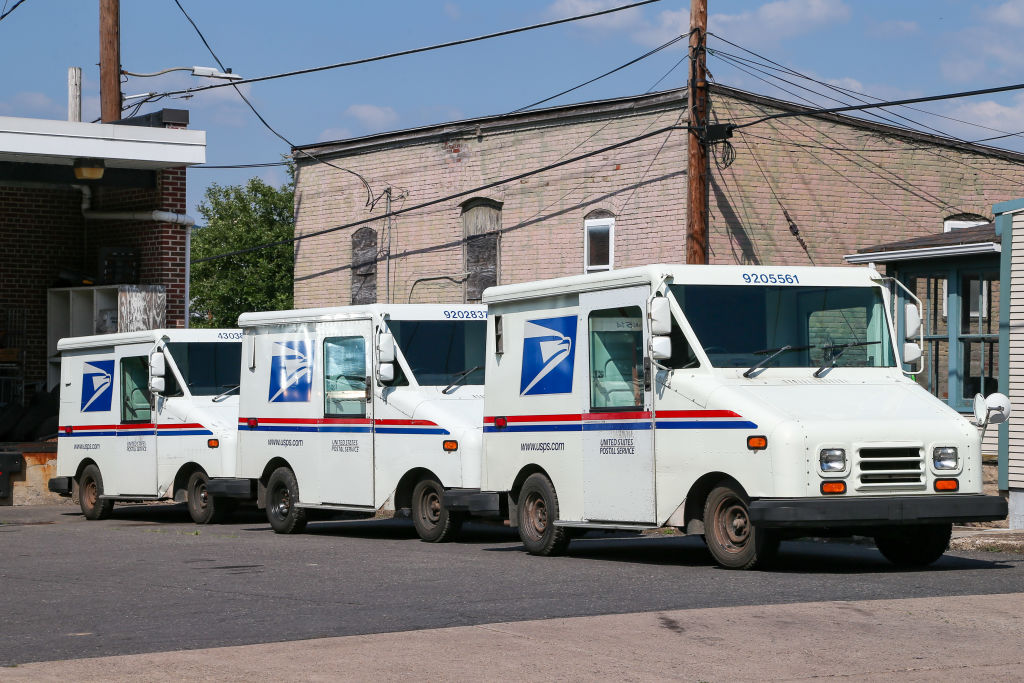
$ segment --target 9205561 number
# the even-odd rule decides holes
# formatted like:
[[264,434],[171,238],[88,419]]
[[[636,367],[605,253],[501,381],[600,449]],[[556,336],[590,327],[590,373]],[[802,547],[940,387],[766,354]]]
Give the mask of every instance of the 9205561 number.
[[741,275],[745,283],[752,284],[799,284],[799,279],[797,275],[793,274],[757,273],[745,273]]

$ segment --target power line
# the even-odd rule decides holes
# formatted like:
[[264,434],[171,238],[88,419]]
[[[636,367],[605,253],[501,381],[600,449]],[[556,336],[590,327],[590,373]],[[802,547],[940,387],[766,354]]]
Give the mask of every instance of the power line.
[[[336,169],[352,175],[359,179],[367,193],[366,206],[372,206],[374,202],[372,189],[365,177],[355,171],[339,166],[300,149],[305,156]],[[288,145],[291,149],[295,149],[295,145],[273,127],[267,121],[238,87],[236,82],[230,83],[244,102],[249,107],[260,122],[273,134]],[[192,26],[222,71],[227,71],[226,67],[216,54],[204,36],[199,28],[186,11],[179,0],[173,0]]]
[[614,13],[653,3],[661,0],[641,0],[626,5],[575,16],[497,32],[480,36],[395,52],[371,57],[325,65],[225,83],[215,84],[165,93],[167,95],[176,95],[199,92],[216,88],[272,80],[358,65],[451,47],[519,33]]
[[[657,135],[676,130],[688,130],[689,126],[670,125],[567,159],[555,162],[539,168],[494,181],[474,188],[385,213],[372,218],[372,221],[408,213],[487,190],[502,185],[546,172],[572,163],[632,144]],[[267,243],[225,253],[193,260],[193,264],[235,256],[266,248],[292,243],[365,224],[367,219],[357,221],[286,239]]]
[[17,0],[17,2],[8,10],[0,14],[0,22],[4,19],[18,8],[22,4],[26,1],[24,0]]

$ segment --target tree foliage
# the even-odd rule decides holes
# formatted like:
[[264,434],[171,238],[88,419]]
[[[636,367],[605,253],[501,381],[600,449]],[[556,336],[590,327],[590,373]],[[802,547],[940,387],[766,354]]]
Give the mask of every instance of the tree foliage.
[[[239,314],[248,311],[283,310],[292,308],[293,274],[294,259],[292,242],[200,263],[193,263],[191,272],[192,324],[198,327],[236,327]],[[224,186],[213,184],[207,188],[204,199],[197,209],[207,224],[192,232],[191,257],[195,260],[292,238],[294,234],[294,176],[289,167],[291,181],[277,189],[257,178],[251,178],[245,186]]]

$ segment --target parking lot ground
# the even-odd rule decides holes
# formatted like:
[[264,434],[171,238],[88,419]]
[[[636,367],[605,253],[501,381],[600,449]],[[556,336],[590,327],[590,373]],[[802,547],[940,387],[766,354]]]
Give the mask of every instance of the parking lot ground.
[[778,561],[762,571],[734,572],[715,567],[698,537],[591,535],[573,542],[566,557],[542,558],[526,555],[513,529],[471,524],[457,543],[431,545],[417,540],[410,522],[398,520],[319,522],[297,537],[272,534],[260,512],[248,511],[232,524],[196,527],[181,505],[118,506],[109,520],[88,523],[73,506],[0,509],[0,680],[151,679],[164,675],[237,679],[274,675],[305,680],[419,674],[457,680],[516,674],[532,677],[713,680],[794,679],[823,675],[881,679],[897,672],[906,680],[1021,678],[1024,556],[1016,553],[951,551],[931,568],[910,571],[893,568],[868,544],[785,542]]

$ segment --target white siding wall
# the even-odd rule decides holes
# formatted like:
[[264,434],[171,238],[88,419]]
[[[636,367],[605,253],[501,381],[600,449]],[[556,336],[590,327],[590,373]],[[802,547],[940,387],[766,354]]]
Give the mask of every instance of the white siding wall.
[[[1008,393],[1013,405],[1024,409],[1024,213],[1019,213],[1013,216],[1010,291],[1009,344],[1009,382]],[[1024,418],[1019,411],[1009,421],[1009,488],[1024,489]]]

